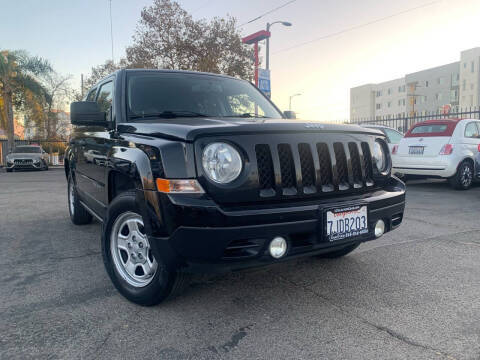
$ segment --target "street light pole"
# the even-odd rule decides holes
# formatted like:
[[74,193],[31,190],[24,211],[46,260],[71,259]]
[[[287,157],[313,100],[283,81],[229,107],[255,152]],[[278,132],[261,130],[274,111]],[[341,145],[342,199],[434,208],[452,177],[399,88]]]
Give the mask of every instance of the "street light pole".
[[289,97],[289,111],[293,110],[292,109],[292,99],[293,97],[303,95],[300,93],[296,93],[298,94],[294,94]]
[[[291,26],[293,25],[289,22],[283,21],[278,21],[271,23],[267,23],[266,27],[266,31],[268,32],[270,31],[270,27],[275,24],[280,23],[285,26]],[[269,70],[269,38],[271,37],[267,37],[266,40],[266,69]]]

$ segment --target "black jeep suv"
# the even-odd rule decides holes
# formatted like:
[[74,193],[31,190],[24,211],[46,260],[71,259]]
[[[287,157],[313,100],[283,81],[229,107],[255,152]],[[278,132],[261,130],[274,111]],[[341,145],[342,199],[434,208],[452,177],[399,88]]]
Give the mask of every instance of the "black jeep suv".
[[192,272],[226,271],[274,263],[303,256],[340,257],[352,251],[362,242],[375,239],[400,225],[404,213],[405,185],[391,174],[391,159],[384,135],[376,130],[354,126],[326,124],[287,119],[270,100],[249,82],[226,76],[194,72],[147,70],[120,70],[102,80],[90,90],[83,101],[71,103],[71,121],[75,127],[65,157],[65,172],[68,179],[68,198],[70,217],[74,224],[87,224],[95,217],[102,223],[102,251],[106,270],[117,289],[131,301],[144,305],[153,305],[179,292]]

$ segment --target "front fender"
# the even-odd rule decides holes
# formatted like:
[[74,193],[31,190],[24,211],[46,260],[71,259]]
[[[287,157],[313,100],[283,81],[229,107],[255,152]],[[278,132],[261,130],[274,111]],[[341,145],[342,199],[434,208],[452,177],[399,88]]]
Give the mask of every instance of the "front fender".
[[137,203],[139,206],[144,220],[144,224],[147,235],[163,233],[163,220],[161,208],[158,198],[158,194],[156,188],[154,175],[152,171],[150,160],[146,153],[137,147],[113,146],[109,155],[108,168],[105,181],[107,194],[109,193],[110,182],[108,180],[110,176],[111,172],[119,173],[129,178],[135,186]]

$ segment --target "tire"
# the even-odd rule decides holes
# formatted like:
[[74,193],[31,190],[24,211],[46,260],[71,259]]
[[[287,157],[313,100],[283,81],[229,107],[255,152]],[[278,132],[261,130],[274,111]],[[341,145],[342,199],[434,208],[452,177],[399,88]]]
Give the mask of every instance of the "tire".
[[127,191],[117,196],[111,203],[107,211],[107,216],[102,228],[102,252],[104,264],[107,272],[114,285],[121,294],[130,301],[143,306],[152,306],[179,295],[188,284],[190,278],[189,274],[167,269],[163,260],[154,258],[147,237],[144,232],[143,223],[139,208],[136,202],[135,191]]
[[12,169],[6,169],[6,172],[10,173],[11,171],[12,173]]
[[73,224],[77,225],[81,225],[88,224],[92,222],[92,216],[80,203],[78,198],[78,194],[76,188],[74,179],[71,172],[68,179],[67,194],[67,199],[70,218]]
[[50,170],[49,169],[48,163],[46,162],[45,162],[43,170],[46,171]]
[[345,256],[353,251],[358,247],[359,247],[360,243],[356,243],[345,247],[339,250],[334,251],[318,255],[317,257],[322,258],[327,258],[331,259],[338,258]]
[[474,171],[473,166],[471,162],[466,160],[459,164],[457,171],[455,175],[448,179],[450,184],[454,189],[459,190],[466,190],[470,188],[473,182],[474,176]]

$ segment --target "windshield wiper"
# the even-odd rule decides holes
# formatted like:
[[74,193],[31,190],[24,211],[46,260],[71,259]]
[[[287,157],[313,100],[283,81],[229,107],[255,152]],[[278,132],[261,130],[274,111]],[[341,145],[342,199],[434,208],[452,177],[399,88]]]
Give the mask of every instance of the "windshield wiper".
[[234,117],[243,118],[272,118],[270,117],[253,113],[244,113],[242,114],[230,115],[222,116],[220,117],[230,118]]
[[184,110],[177,111],[173,111],[167,110],[169,111],[165,111],[157,113],[148,113],[131,115],[130,114],[129,119],[134,120],[132,119],[149,118],[167,118],[165,119],[184,117],[208,117],[209,115],[191,111],[182,111]]

